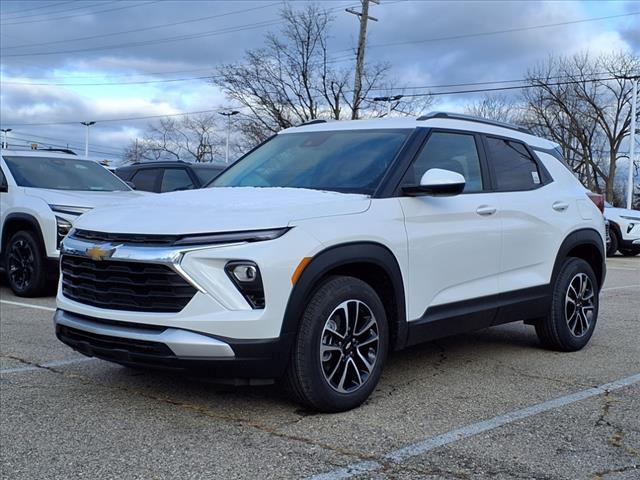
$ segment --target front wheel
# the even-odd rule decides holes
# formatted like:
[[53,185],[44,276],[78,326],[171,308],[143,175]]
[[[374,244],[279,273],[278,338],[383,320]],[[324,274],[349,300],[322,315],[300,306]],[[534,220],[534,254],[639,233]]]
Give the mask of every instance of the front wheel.
[[551,311],[548,316],[538,322],[535,326],[537,334],[542,344],[546,347],[562,351],[577,351],[584,347],[591,338],[597,321],[599,305],[599,288],[597,279],[590,265],[584,260],[577,258],[567,258],[564,263],[553,286]]
[[19,231],[12,236],[7,244],[6,261],[5,267],[9,285],[12,290],[17,296],[30,297],[41,295],[44,291],[46,287],[47,275],[44,257],[40,244],[34,234],[28,231]]
[[342,276],[329,278],[317,289],[304,312],[292,353],[286,379],[289,389],[298,401],[316,410],[327,412],[337,412],[349,410],[362,404],[370,395],[377,385],[386,359],[388,346],[388,324],[383,304],[373,288],[357,278]]
[[618,238],[616,233],[611,228],[610,233],[610,242],[608,246],[607,247],[607,251],[606,253],[607,257],[613,257],[618,250],[619,243]]
[[621,249],[620,251],[623,256],[628,257],[635,256],[639,254],[640,254],[640,248],[636,249]]

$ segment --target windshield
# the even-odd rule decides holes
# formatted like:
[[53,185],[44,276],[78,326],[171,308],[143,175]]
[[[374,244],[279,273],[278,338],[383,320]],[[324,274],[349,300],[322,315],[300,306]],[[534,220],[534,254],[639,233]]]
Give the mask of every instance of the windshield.
[[351,130],[349,131],[332,131],[289,133],[277,135],[250,153],[215,179],[210,186],[219,187],[291,187],[315,189],[351,193],[373,194],[381,179],[412,130]]
[[91,191],[129,191],[129,187],[121,181],[117,177],[101,166],[91,161],[62,158],[32,157],[9,157],[3,157],[14,179],[19,186],[60,190]]

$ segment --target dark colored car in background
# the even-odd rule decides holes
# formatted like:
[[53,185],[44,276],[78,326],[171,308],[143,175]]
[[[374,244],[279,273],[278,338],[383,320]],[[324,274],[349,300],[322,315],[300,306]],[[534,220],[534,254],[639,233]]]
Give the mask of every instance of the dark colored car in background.
[[160,161],[156,162],[140,162],[117,168],[114,173],[123,180],[128,182],[137,190],[161,193],[166,192],[201,188],[219,175],[226,167],[225,165],[209,163],[191,163],[180,161]]

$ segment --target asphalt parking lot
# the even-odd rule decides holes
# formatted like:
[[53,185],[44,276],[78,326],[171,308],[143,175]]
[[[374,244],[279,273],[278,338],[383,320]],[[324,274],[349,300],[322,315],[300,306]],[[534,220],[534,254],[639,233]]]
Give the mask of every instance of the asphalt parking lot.
[[51,322],[55,298],[25,299],[15,298],[4,285],[0,291],[0,451],[2,479],[82,478],[196,478],[201,479],[314,478],[474,479],[497,478],[640,479],[640,258],[617,257],[608,261],[608,278],[601,297],[599,324],[590,345],[582,351],[569,354],[542,350],[538,346],[533,328],[517,323],[417,346],[392,356],[377,390],[364,406],[348,413],[327,415],[306,411],[288,400],[278,387],[225,387],[174,375],[132,370],[98,360],[84,358],[56,340]]

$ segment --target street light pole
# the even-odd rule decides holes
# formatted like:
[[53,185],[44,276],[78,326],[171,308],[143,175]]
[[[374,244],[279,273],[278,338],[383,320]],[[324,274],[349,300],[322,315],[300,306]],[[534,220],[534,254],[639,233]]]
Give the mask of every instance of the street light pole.
[[97,122],[94,121],[91,121],[87,122],[82,122],[80,123],[86,127],[85,146],[85,157],[88,157],[89,153],[89,128]]
[[630,135],[629,162],[627,197],[627,209],[631,209],[632,207],[634,185],[633,181],[634,171],[635,149],[636,119],[636,113],[638,78],[637,76],[633,80],[631,108]]
[[13,130],[10,128],[6,128],[8,129],[1,129],[3,136],[2,148],[8,149],[8,132],[10,132]]
[[219,115],[220,114],[227,117],[227,127],[226,140],[226,144],[225,163],[228,164],[229,162],[229,144],[230,140],[231,120],[231,116],[241,113],[238,111],[228,111],[226,112],[219,112]]

